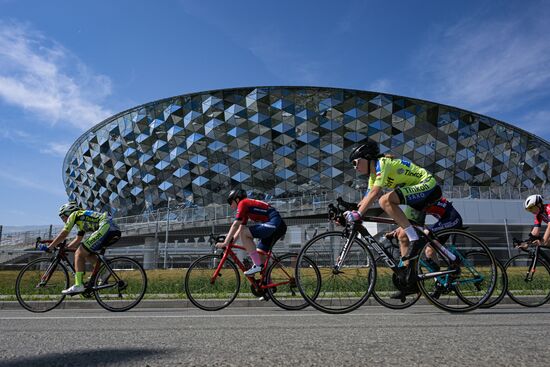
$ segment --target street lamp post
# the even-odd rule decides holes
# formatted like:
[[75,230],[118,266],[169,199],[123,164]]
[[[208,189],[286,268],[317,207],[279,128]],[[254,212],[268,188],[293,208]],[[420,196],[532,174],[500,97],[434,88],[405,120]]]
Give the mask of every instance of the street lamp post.
[[170,217],[170,198],[168,198],[167,211],[167,215],[166,230],[165,235],[164,254],[164,269],[166,269],[167,265],[167,248],[169,231]]

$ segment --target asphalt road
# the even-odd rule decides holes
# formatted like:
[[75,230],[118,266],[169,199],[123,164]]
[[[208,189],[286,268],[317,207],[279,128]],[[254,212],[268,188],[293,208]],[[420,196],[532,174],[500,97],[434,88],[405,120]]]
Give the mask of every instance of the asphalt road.
[[312,310],[290,312],[271,307],[253,308],[230,307],[222,311],[209,313],[195,309],[138,309],[119,314],[98,310],[55,310],[45,314],[33,314],[23,310],[0,310],[0,366],[220,366],[426,366],[548,366],[550,362],[550,306],[528,309],[513,305],[502,305],[492,309],[457,315],[444,313],[431,306],[415,306],[405,311],[394,311],[377,306],[367,306],[346,315],[328,315]]

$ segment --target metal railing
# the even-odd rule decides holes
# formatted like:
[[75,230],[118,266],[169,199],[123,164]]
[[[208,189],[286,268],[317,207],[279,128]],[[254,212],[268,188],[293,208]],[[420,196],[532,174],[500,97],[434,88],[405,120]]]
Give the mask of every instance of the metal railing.
[[[180,205],[174,205],[143,214],[115,218],[116,223],[120,226],[122,231],[142,230],[146,232],[157,232],[160,224],[165,228],[170,223],[188,224],[202,222],[228,221],[234,213],[227,204],[220,205],[214,204],[207,207],[195,207],[191,208]],[[283,216],[318,213],[325,212],[328,204],[335,201],[338,196],[343,196],[346,201],[355,202],[360,200],[364,192],[359,189],[354,192],[344,195],[334,192],[286,198],[272,198],[267,201],[280,211]],[[457,199],[522,200],[532,194],[538,193],[547,194],[546,197],[550,197],[550,190],[537,188],[537,189],[502,187],[450,186],[443,186],[443,195],[448,198]],[[19,248],[32,246],[36,237],[48,238],[52,230],[54,235],[61,230],[62,225],[54,225],[30,231],[4,233],[0,241],[0,248],[5,249],[9,246]]]

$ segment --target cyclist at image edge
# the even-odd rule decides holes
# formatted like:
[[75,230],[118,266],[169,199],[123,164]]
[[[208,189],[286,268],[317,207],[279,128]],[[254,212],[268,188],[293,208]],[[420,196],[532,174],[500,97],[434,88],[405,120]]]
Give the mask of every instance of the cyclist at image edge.
[[550,217],[550,204],[544,204],[542,195],[530,195],[525,201],[524,206],[525,210],[529,211],[535,215],[534,222],[534,226],[530,234],[530,238],[534,239],[533,243],[538,246],[543,246],[550,247],[550,226],[547,226],[544,236],[540,237],[540,231],[542,222],[549,223]]
[[[60,207],[59,212],[60,219],[66,224],[63,229],[48,246],[42,245],[39,249],[47,251],[53,249],[67,237],[75,225],[79,228],[76,238],[69,243],[68,248],[77,248],[75,255],[75,284],[67,289],[63,290],[62,293],[68,295],[72,295],[84,292],[85,288],[82,279],[84,273],[86,260],[95,265],[96,257],[93,253],[100,251],[103,248],[111,245],[120,239],[121,233],[119,229],[114,223],[108,213],[101,213],[90,210],[83,210],[74,202],[68,202]],[[86,232],[93,232],[86,240],[82,243],[83,238]]]
[[[399,208],[400,204],[407,205],[418,211],[422,212],[428,204],[433,203],[441,198],[442,192],[434,177],[426,170],[406,160],[396,159],[390,155],[386,156],[380,153],[378,144],[369,139],[365,144],[360,145],[351,152],[350,159],[359,173],[367,175],[369,179],[367,195],[358,203],[359,209],[345,212],[347,222],[361,221],[369,206],[379,197],[380,206],[404,231],[406,235],[406,240],[401,247],[401,254],[404,259],[410,258],[411,254],[416,253],[421,245],[418,234],[403,211]],[[383,194],[383,189],[393,189],[393,191]]]
[[[249,276],[261,271],[263,267],[262,255],[267,253],[271,249],[275,242],[285,235],[287,227],[284,221],[277,210],[268,204],[262,201],[247,198],[247,192],[241,189],[235,189],[230,192],[228,196],[227,201],[233,210],[237,209],[235,218],[226,237],[224,242],[217,243],[216,247],[221,248],[227,246],[232,239],[240,238],[242,244],[251,258],[254,265],[243,274]],[[247,225],[249,219],[259,223],[248,227]],[[257,248],[254,242],[254,238],[260,239]]]

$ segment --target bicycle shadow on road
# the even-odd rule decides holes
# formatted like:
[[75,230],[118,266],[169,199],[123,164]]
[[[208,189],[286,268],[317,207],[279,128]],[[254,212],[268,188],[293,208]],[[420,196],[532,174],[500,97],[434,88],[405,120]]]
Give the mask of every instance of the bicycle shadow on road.
[[70,366],[89,367],[101,365],[118,365],[126,363],[144,362],[147,357],[151,357],[162,354],[171,354],[170,350],[162,350],[135,348],[110,348],[104,349],[100,348],[96,350],[89,350],[71,351],[52,353],[46,353],[34,356],[28,356],[19,357],[9,360],[5,360],[1,362],[1,367],[32,366]]

